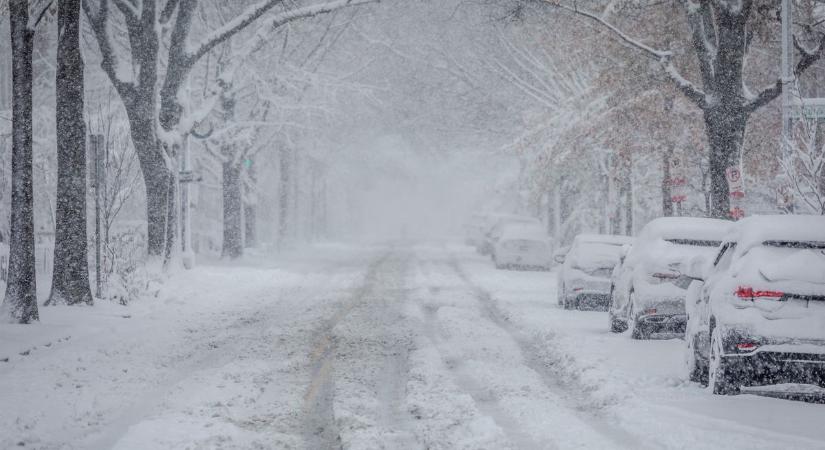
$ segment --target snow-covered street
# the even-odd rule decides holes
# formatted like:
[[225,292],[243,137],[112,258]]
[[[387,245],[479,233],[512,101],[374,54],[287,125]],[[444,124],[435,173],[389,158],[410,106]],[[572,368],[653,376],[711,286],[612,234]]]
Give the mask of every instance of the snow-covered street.
[[425,244],[396,243],[363,247],[328,245],[272,260],[249,256],[243,265],[204,264],[169,281],[156,298],[123,307],[102,303],[90,308],[65,307],[43,308],[40,324],[0,327],[0,447],[38,448],[308,448],[432,448],[543,449],[594,448],[725,448],[730,449],[825,448],[825,406],[749,395],[719,397],[686,380],[682,366],[683,340],[638,341],[608,332],[605,312],[563,311],[556,302],[555,273],[499,271],[467,247],[438,242]]

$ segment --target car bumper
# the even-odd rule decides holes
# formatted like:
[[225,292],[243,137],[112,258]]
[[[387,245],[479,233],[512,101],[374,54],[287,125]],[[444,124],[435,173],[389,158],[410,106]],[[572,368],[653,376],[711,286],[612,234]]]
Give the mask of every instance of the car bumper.
[[523,268],[532,268],[549,269],[552,265],[549,258],[542,258],[531,255],[511,254],[503,254],[497,251],[496,256],[496,263],[503,266],[509,266]]
[[684,297],[679,297],[669,296],[664,298],[657,296],[644,295],[639,297],[633,308],[637,311],[636,319],[639,323],[651,332],[684,333],[686,329],[687,321],[687,316],[685,310]]
[[611,289],[610,280],[592,277],[589,279],[580,279],[576,278],[572,279],[566,283],[567,294],[568,298],[573,299],[577,309],[600,310],[607,310],[610,302],[610,297]]
[[[741,373],[742,379],[747,381],[749,385],[760,385],[786,383],[807,383],[825,385],[825,340],[801,340],[789,338],[770,338],[750,336],[736,331],[728,332],[723,341],[725,358],[731,362],[735,362],[735,366]],[[758,346],[752,349],[738,347],[744,343],[757,344]]]
[[655,313],[653,314],[643,314],[638,317],[638,323],[646,328],[650,332],[685,333],[687,322],[687,315],[683,313],[681,314],[661,314]]

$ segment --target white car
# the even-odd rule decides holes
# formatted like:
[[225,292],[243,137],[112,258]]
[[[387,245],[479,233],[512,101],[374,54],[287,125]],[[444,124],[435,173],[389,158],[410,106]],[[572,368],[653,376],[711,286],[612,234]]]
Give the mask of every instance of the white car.
[[642,229],[633,246],[613,272],[612,279],[613,289],[608,310],[610,331],[623,332],[630,326],[633,339],[647,339],[654,333],[683,334],[686,325],[685,302],[686,290],[692,280],[682,274],[685,262],[702,255],[709,257],[715,251],[732,222],[717,219],[682,217],[665,217],[651,221]]
[[493,255],[494,262],[497,269],[510,268],[548,270],[552,267],[551,243],[543,228],[535,225],[511,225],[504,228],[501,236],[496,243]]
[[623,247],[631,245],[633,238],[626,236],[587,234],[580,234],[575,237],[569,251],[563,258],[563,263],[558,273],[558,303],[566,309],[597,309],[606,310],[611,292],[611,274],[614,268],[619,262]]
[[486,232],[483,244],[481,245],[480,252],[484,255],[494,255],[495,247],[497,242],[501,238],[505,228],[512,225],[529,225],[541,227],[541,222],[537,219],[532,217],[506,214],[502,215],[491,216],[494,220]]
[[810,383],[825,387],[825,216],[784,215],[780,216],[755,216],[744,219],[734,225],[711,260],[702,268],[700,263],[691,264],[690,275],[698,280],[691,285],[687,301],[689,318],[686,334],[688,369],[694,381],[709,382],[715,394],[737,394],[743,386],[789,383]]

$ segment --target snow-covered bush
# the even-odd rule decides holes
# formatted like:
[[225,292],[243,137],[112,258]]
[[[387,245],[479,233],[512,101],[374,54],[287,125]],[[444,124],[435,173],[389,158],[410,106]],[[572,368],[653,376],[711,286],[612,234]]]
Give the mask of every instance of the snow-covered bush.
[[130,231],[126,231],[110,235],[105,251],[103,276],[105,285],[104,297],[124,305],[141,297],[156,295],[159,289],[161,280],[159,274],[151,270],[147,263],[145,238],[142,234]]

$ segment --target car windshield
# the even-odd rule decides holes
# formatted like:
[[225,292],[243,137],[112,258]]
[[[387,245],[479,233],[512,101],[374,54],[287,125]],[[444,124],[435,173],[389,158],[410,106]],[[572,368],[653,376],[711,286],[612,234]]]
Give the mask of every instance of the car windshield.
[[705,240],[685,238],[674,238],[670,239],[665,239],[665,241],[678,245],[696,246],[707,247],[717,247],[721,245],[721,241],[711,240]]
[[593,269],[612,268],[618,262],[621,252],[621,245],[608,243],[596,242],[584,242],[579,245],[573,259],[574,267],[585,269]]
[[817,249],[821,250],[825,249],[825,242],[813,241],[801,241],[769,240],[763,242],[763,245],[770,247],[788,248],[799,249]]

